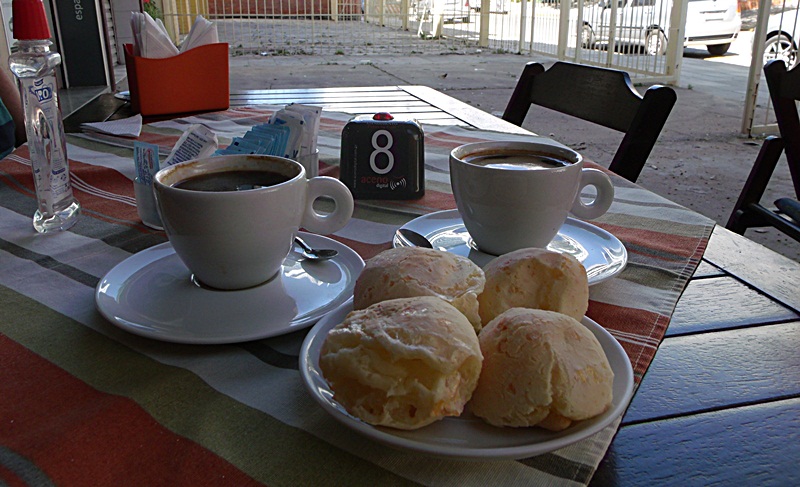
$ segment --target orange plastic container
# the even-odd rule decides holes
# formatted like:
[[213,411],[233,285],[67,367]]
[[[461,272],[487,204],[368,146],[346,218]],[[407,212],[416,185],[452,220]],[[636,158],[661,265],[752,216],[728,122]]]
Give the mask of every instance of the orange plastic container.
[[227,109],[230,104],[229,93],[228,43],[217,43],[197,47],[173,57],[160,59],[145,58],[134,56],[131,44],[125,44],[125,57],[128,82],[133,110],[145,116],[176,114]]

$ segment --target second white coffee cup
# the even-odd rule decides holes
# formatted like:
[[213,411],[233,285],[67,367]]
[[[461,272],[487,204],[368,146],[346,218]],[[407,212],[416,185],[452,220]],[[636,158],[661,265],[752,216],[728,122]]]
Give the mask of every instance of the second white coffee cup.
[[[161,169],[154,177],[154,187],[159,213],[169,240],[179,257],[202,284],[219,289],[243,289],[268,281],[280,271],[282,263],[292,248],[294,237],[301,227],[313,233],[328,234],[341,229],[350,220],[353,210],[353,200],[350,191],[339,180],[328,177],[307,178],[303,166],[297,162],[277,156],[231,155],[188,161]],[[334,210],[327,214],[318,213],[312,204],[320,197],[331,198],[335,204]]]
[[[450,175],[452,188],[458,209],[467,230],[478,248],[483,252],[499,255],[522,248],[533,247],[545,248],[556,235],[570,213],[581,219],[594,219],[605,213],[613,201],[614,189],[609,177],[602,171],[584,168],[582,155],[566,147],[536,142],[499,142],[469,143],[455,148],[450,155]],[[583,201],[579,194],[587,186],[595,186],[596,194],[594,200],[588,203]]]

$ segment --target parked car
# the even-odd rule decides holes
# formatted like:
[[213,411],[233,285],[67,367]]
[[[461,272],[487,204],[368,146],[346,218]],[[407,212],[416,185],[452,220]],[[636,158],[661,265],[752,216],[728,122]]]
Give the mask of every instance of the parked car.
[[[683,47],[705,46],[712,55],[723,55],[729,48],[732,41],[736,39],[741,28],[741,17],[737,0],[689,0],[687,10]],[[671,0],[617,0],[615,42],[642,46],[648,54],[655,55],[666,53],[667,39],[666,34],[669,30],[669,21],[672,5]],[[612,12],[610,0],[602,0],[598,3],[584,10],[584,21],[581,36],[582,47],[592,47],[597,43],[608,43]]]
[[797,23],[798,19],[798,9],[792,9],[786,11],[770,15],[769,18],[766,31],[766,39],[763,54],[763,62],[765,63],[773,59],[783,59],[788,68],[792,68],[798,62],[798,48],[796,40],[796,33],[800,34]]

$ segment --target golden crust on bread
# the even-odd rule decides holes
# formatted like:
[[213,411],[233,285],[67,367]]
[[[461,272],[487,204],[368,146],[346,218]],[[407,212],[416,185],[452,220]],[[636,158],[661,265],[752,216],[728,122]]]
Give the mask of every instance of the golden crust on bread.
[[481,332],[479,339],[484,360],[480,378],[469,407],[472,412],[492,425],[517,427],[538,426],[553,430],[563,430],[573,422],[590,418],[602,413],[611,405],[614,375],[604,351],[594,335],[584,326],[569,316],[551,311],[516,308],[512,308],[491,321]]
[[450,304],[436,297],[416,297],[387,300],[350,313],[343,322],[330,331],[323,345],[319,361],[320,368],[334,393],[334,398],[351,414],[370,424],[405,429],[416,429],[448,416],[458,416],[471,396],[479,377],[482,359],[476,333],[464,315]]
[[354,309],[363,309],[375,303],[390,299],[420,296],[435,296],[447,301],[458,309],[465,315],[477,332],[481,326],[481,321],[478,311],[478,296],[484,289],[484,272],[468,258],[439,250],[416,247],[401,247],[384,251],[370,259],[356,281],[354,291]]
[[570,255],[537,248],[525,248],[497,257],[484,267],[486,283],[483,291],[479,296],[479,313],[484,325],[506,310],[515,307],[550,310],[566,314],[577,320],[583,319],[588,307],[589,290],[586,271],[579,261]]

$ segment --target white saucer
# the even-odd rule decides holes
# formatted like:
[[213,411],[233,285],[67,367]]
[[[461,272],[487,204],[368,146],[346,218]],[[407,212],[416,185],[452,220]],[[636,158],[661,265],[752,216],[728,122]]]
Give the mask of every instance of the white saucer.
[[[593,285],[615,276],[625,268],[627,261],[627,252],[623,244],[612,234],[591,224],[569,217],[547,248],[554,251],[571,254],[581,262],[587,271],[589,285]],[[436,212],[421,216],[405,224],[402,228],[413,230],[425,236],[435,248],[468,257],[481,268],[497,256],[484,253],[477,249],[465,227],[457,209]],[[393,241],[393,247],[414,246],[396,232]]]
[[352,307],[352,300],[322,318],[307,334],[300,353],[300,372],[307,391],[334,418],[362,435],[386,445],[433,455],[462,459],[517,459],[530,457],[559,449],[594,434],[607,426],[623,413],[629,402],[633,391],[633,373],[629,358],[619,343],[606,330],[587,317],[581,321],[597,338],[607,356],[614,374],[612,406],[600,416],[577,422],[562,432],[552,432],[538,428],[503,428],[491,426],[467,412],[458,417],[448,418],[416,430],[409,431],[373,426],[352,416],[338,403],[333,399],[333,393],[320,370],[318,361],[322,345],[330,329],[341,322]]
[[299,254],[291,253],[284,262],[281,274],[265,284],[244,290],[226,291],[207,289],[194,283],[188,270],[168,242],[149,248],[131,256],[110,270],[97,286],[95,296],[96,304],[101,314],[113,324],[131,333],[163,341],[196,344],[218,344],[240,342],[271,337],[306,328],[351,297],[356,279],[365,264],[356,252],[343,244],[322,236],[300,232],[303,239],[314,247],[335,249],[340,253],[331,260],[315,263],[305,261]]

